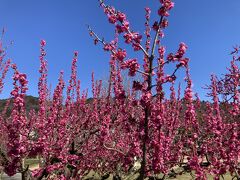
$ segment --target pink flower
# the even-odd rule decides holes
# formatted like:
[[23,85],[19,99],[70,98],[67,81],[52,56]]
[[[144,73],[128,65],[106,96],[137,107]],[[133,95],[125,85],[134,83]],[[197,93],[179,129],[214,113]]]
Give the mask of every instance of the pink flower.
[[180,43],[178,51],[176,55],[174,56],[177,58],[182,58],[183,56],[186,52],[187,48],[186,44],[182,42],[183,43]]
[[170,10],[174,7],[174,3],[170,0],[160,0],[160,2],[162,5],[163,6],[169,11]]
[[40,43],[40,44],[42,47],[46,45],[46,41],[45,40],[41,40]]
[[74,51],[74,56],[78,56],[78,51]]
[[165,78],[165,82],[174,82],[176,80],[176,76],[175,75],[169,76],[171,75],[167,75]]
[[116,57],[119,61],[119,62],[123,62],[123,61],[126,56],[127,55],[126,50],[118,49],[118,50],[115,55]]
[[137,59],[130,59],[126,61],[121,64],[121,68],[124,69],[128,68],[129,70],[129,76],[135,76],[135,75],[137,71],[140,67],[140,66],[137,61]]
[[156,21],[155,21],[152,27],[153,29],[153,30],[157,31],[159,29],[159,25],[157,24],[160,24]]
[[118,19],[121,23],[122,22],[126,20],[126,15],[124,13],[120,12],[118,12],[117,15],[117,21]]
[[175,61],[176,60],[174,55],[175,54],[172,53],[168,54],[167,59],[169,61]]
[[158,12],[159,16],[165,16],[165,17],[169,16],[169,14],[166,8],[164,7],[160,7],[162,8],[159,8]]
[[109,22],[113,24],[117,22],[117,20],[116,16],[111,14],[112,15],[108,15],[108,18]]
[[125,26],[122,26],[118,24],[116,25],[116,29],[119,34],[122,33],[126,30]]
[[105,44],[103,49],[106,51],[110,51],[114,49],[113,48],[111,44]]
[[163,19],[162,23],[161,24],[161,28],[166,28],[168,25],[168,20],[167,19]]
[[177,67],[181,67],[182,66],[187,67],[189,60],[188,58],[183,58],[185,59],[180,59],[179,61],[180,63],[175,66]]
[[151,92],[147,91],[148,92],[143,93],[141,99],[141,104],[144,106],[148,105],[150,102],[152,96]]
[[170,1],[172,0],[160,0],[160,2],[162,5],[162,7],[158,10],[158,14],[161,16],[165,16],[165,17],[169,16],[169,12],[167,11],[169,11],[174,7],[174,3],[172,2]]

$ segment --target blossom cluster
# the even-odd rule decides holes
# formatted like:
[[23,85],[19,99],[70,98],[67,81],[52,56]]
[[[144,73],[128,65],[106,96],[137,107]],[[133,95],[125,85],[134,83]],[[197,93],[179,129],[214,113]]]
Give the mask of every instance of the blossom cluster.
[[[207,179],[207,175],[212,174],[216,180],[228,172],[234,177],[239,179],[240,141],[239,106],[240,102],[239,91],[239,64],[238,47],[232,52],[233,58],[226,74],[221,78],[211,75],[211,84],[207,87],[212,101],[205,103],[193,92],[193,83],[190,75],[189,60],[186,56],[187,47],[186,43],[180,43],[176,53],[170,53],[166,56],[167,48],[162,45],[162,30],[168,26],[167,16],[175,4],[170,0],[159,0],[161,6],[158,11],[161,19],[150,26],[150,8],[145,8],[145,32],[146,40],[144,48],[141,44],[143,38],[140,33],[130,30],[130,25],[125,14],[106,4],[100,0],[100,4],[108,18],[109,22],[115,26],[116,30],[114,39],[108,43],[89,28],[90,34],[94,39],[94,43],[101,42],[104,50],[110,54],[110,72],[107,87],[103,85],[103,80],[96,80],[92,72],[92,91],[91,98],[88,97],[88,90],[83,90],[80,81],[77,77],[77,71],[78,51],[73,52],[71,74],[68,82],[64,82],[64,73],[61,71],[55,88],[52,95],[47,81],[48,73],[46,55],[46,40],[40,40],[40,61],[38,89],[39,99],[39,110],[27,112],[25,106],[28,80],[26,74],[19,72],[16,65],[9,60],[2,64],[5,52],[0,42],[0,69],[2,76],[0,80],[0,91],[2,88],[4,79],[9,68],[13,68],[13,89],[10,94],[12,99],[9,100],[4,110],[0,115],[0,165],[4,167],[4,172],[11,176],[18,172],[25,173],[29,170],[21,163],[25,158],[39,156],[41,160],[39,168],[31,172],[31,176],[36,179],[82,179],[84,175],[92,170],[97,172],[101,175],[112,174],[116,177],[128,175],[135,167],[131,168],[135,163],[140,163],[138,180],[142,180],[146,178],[153,179],[162,173],[165,177],[181,175],[183,173],[194,172],[195,179]],[[135,51],[142,50],[144,54],[142,67],[139,58],[128,58],[127,50],[119,47],[119,33],[123,33],[123,39],[127,44],[131,44]],[[176,90],[176,72],[180,69],[185,72],[185,83]],[[140,77],[131,81],[126,86],[123,74],[128,69],[128,77],[135,77],[139,73]],[[167,65],[173,65],[172,74],[166,74]],[[11,113],[8,118],[6,112],[10,108]],[[155,34],[151,40],[151,29]],[[182,172],[176,171],[177,166]],[[167,91],[165,85],[170,88]],[[181,94],[183,86],[184,94]],[[12,100],[12,109],[10,105]],[[221,94],[223,98],[219,98]]]

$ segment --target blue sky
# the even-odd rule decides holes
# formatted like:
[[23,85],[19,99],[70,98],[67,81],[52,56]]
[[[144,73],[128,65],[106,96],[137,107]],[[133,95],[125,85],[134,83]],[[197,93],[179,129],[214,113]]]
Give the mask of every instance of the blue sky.
[[[49,77],[48,82],[55,86],[60,70],[64,70],[66,79],[70,76],[71,61],[74,49],[79,51],[78,72],[78,76],[81,80],[83,89],[91,86],[91,72],[94,71],[97,78],[106,78],[108,73],[108,65],[109,55],[103,51],[101,46],[95,46],[87,31],[86,24],[89,24],[99,35],[110,41],[113,37],[113,26],[108,23],[107,19],[99,5],[97,0],[43,0],[39,1],[35,0],[1,0],[0,7],[0,28],[5,27],[6,31],[4,38],[5,45],[13,40],[14,44],[9,47],[8,52],[8,57],[12,59],[18,66],[20,71],[28,74],[29,86],[28,94],[37,96],[37,89],[39,61],[39,40],[44,38],[47,42],[47,58],[49,66]],[[192,77],[194,85],[194,89],[203,99],[206,93],[202,88],[205,84],[209,84],[210,75],[213,73],[219,75],[225,72],[231,58],[229,54],[233,45],[240,44],[240,25],[238,21],[240,16],[240,0],[234,0],[228,1],[224,0],[175,0],[175,7],[171,12],[171,16],[169,17],[170,25],[165,31],[165,37],[162,44],[167,47],[167,52],[176,51],[180,42],[185,42],[189,47],[187,55],[191,60],[190,64]],[[144,7],[149,6],[152,10],[152,22],[158,19],[157,12],[159,5],[159,0],[105,0],[106,3],[114,6],[118,9],[126,13],[131,24],[133,30],[143,33],[144,29]],[[0,96],[0,98],[8,97],[12,87],[10,79],[8,78],[3,92]],[[129,51],[129,57],[139,56],[134,51]],[[180,71],[178,75],[183,76]]]

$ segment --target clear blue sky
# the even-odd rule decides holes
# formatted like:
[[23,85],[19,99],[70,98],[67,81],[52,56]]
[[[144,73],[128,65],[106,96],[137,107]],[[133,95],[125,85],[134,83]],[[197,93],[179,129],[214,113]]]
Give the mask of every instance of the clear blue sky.
[[[20,71],[28,74],[29,84],[29,89],[28,94],[37,96],[37,89],[39,61],[38,60],[40,39],[45,39],[47,42],[47,58],[49,66],[49,82],[55,85],[57,81],[58,75],[60,70],[64,70],[66,79],[69,77],[72,56],[74,50],[79,50],[78,77],[81,79],[83,88],[90,87],[91,72],[94,71],[97,77],[107,77],[109,55],[102,51],[102,46],[94,46],[92,40],[89,36],[87,31],[86,24],[90,24],[100,36],[104,36],[106,40],[110,40],[113,36],[113,28],[107,21],[107,19],[96,0],[0,0],[0,28],[5,27],[7,31],[5,37],[5,45],[13,39],[14,43],[8,50],[8,55],[18,66]],[[171,11],[170,22],[170,27],[165,31],[166,37],[163,42],[167,48],[167,52],[175,51],[181,41],[185,42],[189,47],[187,55],[191,60],[190,64],[192,77],[194,84],[194,89],[203,98],[206,92],[200,88],[209,83],[209,77],[212,72],[218,75],[225,72],[231,58],[229,54],[233,45],[240,44],[240,25],[239,21],[240,13],[240,0],[175,0],[175,8]],[[106,4],[111,4],[128,15],[132,29],[140,32],[144,32],[144,7],[149,6],[152,10],[152,20],[157,20],[156,12],[159,6],[159,0],[105,0]],[[0,98],[7,97],[12,87],[9,78],[4,89],[4,93],[0,95]],[[134,52],[128,52],[132,57],[136,56]]]

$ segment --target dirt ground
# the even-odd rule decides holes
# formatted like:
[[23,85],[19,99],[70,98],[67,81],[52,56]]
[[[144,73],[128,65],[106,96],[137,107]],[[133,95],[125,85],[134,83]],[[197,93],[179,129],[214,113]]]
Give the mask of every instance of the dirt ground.
[[[189,173],[184,173],[180,176],[172,177],[167,177],[164,179],[169,180],[194,180],[194,174],[193,176]],[[101,180],[101,178],[98,174],[93,171],[90,171],[87,176],[84,177],[83,180]],[[10,177],[3,173],[0,176],[0,180],[21,180],[21,174],[19,173],[14,176]],[[132,173],[122,179],[124,180],[136,180],[139,174],[137,173]],[[35,163],[29,164],[29,168],[30,170],[34,170],[38,168],[39,168],[39,164],[37,163]],[[224,179],[221,176],[220,180],[228,180],[232,180],[232,177],[229,175],[231,174],[226,174],[225,176],[224,174]],[[113,180],[113,176],[112,174],[105,180]],[[213,180],[213,176],[209,175],[208,176],[208,180]],[[148,180],[148,178],[145,179]]]
[[[165,180],[194,180],[195,178],[189,173],[185,173],[180,176],[172,177],[166,177]],[[85,180],[101,180],[101,178],[98,174],[93,172],[94,171],[90,171],[88,175],[82,179]],[[139,174],[132,174],[122,179],[123,180],[136,180]],[[231,178],[230,174],[226,174],[225,176],[224,174],[224,179],[221,176],[220,180],[228,180],[232,180],[232,176]],[[111,175],[105,180],[113,180],[113,175]],[[214,180],[213,176],[209,175],[208,176],[208,180]],[[144,179],[147,180],[148,180],[148,178]]]

